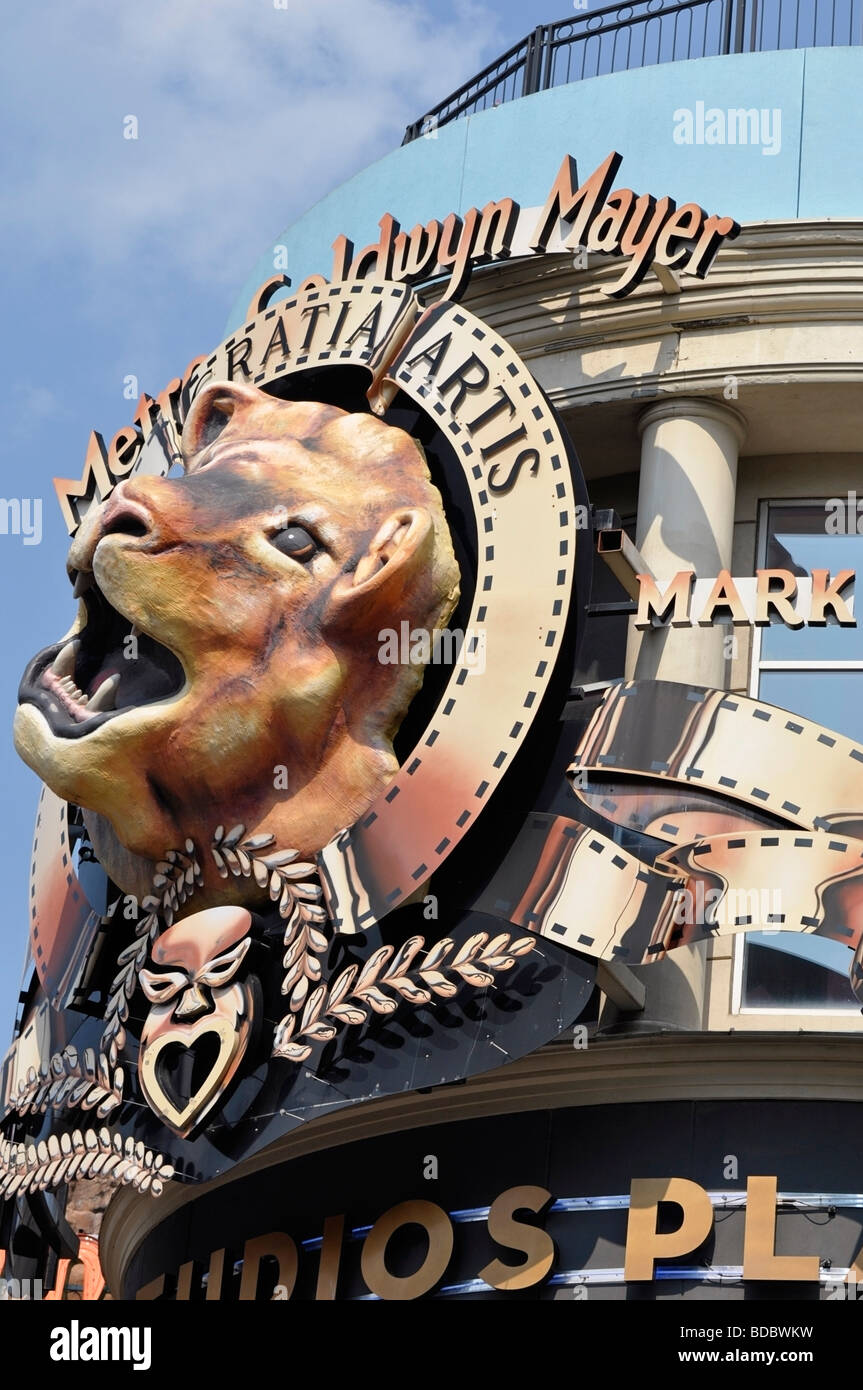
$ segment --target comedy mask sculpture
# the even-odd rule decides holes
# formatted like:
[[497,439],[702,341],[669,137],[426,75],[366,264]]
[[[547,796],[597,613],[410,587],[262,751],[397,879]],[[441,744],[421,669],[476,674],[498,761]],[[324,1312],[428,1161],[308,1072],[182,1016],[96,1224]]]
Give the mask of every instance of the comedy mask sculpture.
[[[106,502],[92,505],[71,546],[67,563],[81,612],[72,632],[32,660],[22,682],[14,735],[18,752],[59,796],[82,806],[96,853],[112,879],[127,892],[145,892],[164,849],[187,840],[207,844],[217,825],[237,822],[309,857],[357,819],[398,770],[391,741],[422,678],[422,667],[379,663],[378,631],[403,619],[426,631],[444,627],[457,601],[459,577],[440,496],[434,488],[420,446],[404,432],[369,416],[315,403],[281,401],[252,387],[223,382],[204,388],[189,413],[183,433],[184,477],[139,476],[118,485]],[[195,905],[256,893],[254,878],[204,884]]]

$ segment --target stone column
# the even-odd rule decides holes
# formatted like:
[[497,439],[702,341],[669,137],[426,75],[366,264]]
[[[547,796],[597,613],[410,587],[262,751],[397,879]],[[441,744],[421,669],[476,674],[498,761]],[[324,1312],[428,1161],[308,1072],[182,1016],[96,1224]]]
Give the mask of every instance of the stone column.
[[[700,578],[714,577],[731,563],[738,454],[745,432],[745,419],[737,410],[709,399],[674,398],[652,404],[640,418],[641,458],[636,544],[657,580],[668,580],[681,569],[694,569]],[[725,684],[724,638],[732,631],[726,626],[637,630],[630,626],[625,673],[629,679],[663,679],[719,687]]]
[[[745,418],[735,409],[709,399],[675,398],[652,404],[638,422],[642,441],[636,545],[657,580],[668,580],[680,569],[694,569],[700,578],[710,578],[731,565],[738,454],[745,433]],[[606,997],[599,1024],[603,1032],[634,1032],[664,1029],[700,1030],[703,1025],[707,943],[676,949],[663,962],[633,969],[645,988],[645,1007],[640,1013],[621,1013]],[[726,682],[725,638],[734,630],[727,626],[636,630],[631,624],[627,648],[626,671],[627,679],[664,679],[724,689]]]

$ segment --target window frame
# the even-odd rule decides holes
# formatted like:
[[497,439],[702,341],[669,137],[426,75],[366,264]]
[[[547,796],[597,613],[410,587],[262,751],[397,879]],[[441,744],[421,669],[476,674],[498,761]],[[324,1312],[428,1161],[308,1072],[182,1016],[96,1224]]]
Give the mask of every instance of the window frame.
[[[742,1004],[747,932],[735,934],[732,958],[731,1014],[741,1016],[754,1015],[787,1017],[796,1016],[849,1019],[854,1017],[860,1006],[853,1003],[841,1008],[792,1005],[767,1007]],[[863,670],[863,659],[842,661],[832,660],[817,661],[796,659],[761,659],[763,628],[753,626],[747,690],[750,698],[759,699],[760,674],[765,671],[830,671]],[[761,498],[758,502],[755,550],[755,570],[765,565],[769,532],[769,515],[771,507],[801,510],[826,503],[825,497],[810,496],[790,498]],[[855,593],[855,617],[857,607]]]

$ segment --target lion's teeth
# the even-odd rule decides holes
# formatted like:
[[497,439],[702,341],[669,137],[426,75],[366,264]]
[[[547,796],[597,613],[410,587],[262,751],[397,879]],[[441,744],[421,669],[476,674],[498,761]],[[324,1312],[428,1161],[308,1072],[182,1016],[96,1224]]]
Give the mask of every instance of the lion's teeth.
[[52,671],[58,678],[73,677],[78,653],[80,649],[80,641],[74,640],[65,644],[52,664]]
[[71,700],[79,704],[88,704],[88,698],[69,677],[64,677],[59,681],[60,687],[68,696]]
[[85,571],[80,571],[77,576],[73,590],[73,596],[77,598],[83,596],[84,593],[92,587],[93,583],[93,577],[91,572]]
[[91,713],[96,712],[105,712],[115,708],[115,694],[121,678],[119,674],[114,674],[102,683],[94,694],[89,698],[88,709]]

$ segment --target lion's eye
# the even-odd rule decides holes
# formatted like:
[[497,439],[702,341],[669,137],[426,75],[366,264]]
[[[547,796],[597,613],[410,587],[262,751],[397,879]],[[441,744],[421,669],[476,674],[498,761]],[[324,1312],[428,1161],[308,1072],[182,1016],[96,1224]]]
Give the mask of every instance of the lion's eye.
[[303,528],[299,526],[291,526],[277,533],[271,538],[271,542],[280,552],[301,563],[311,559],[319,547],[312,536]]

